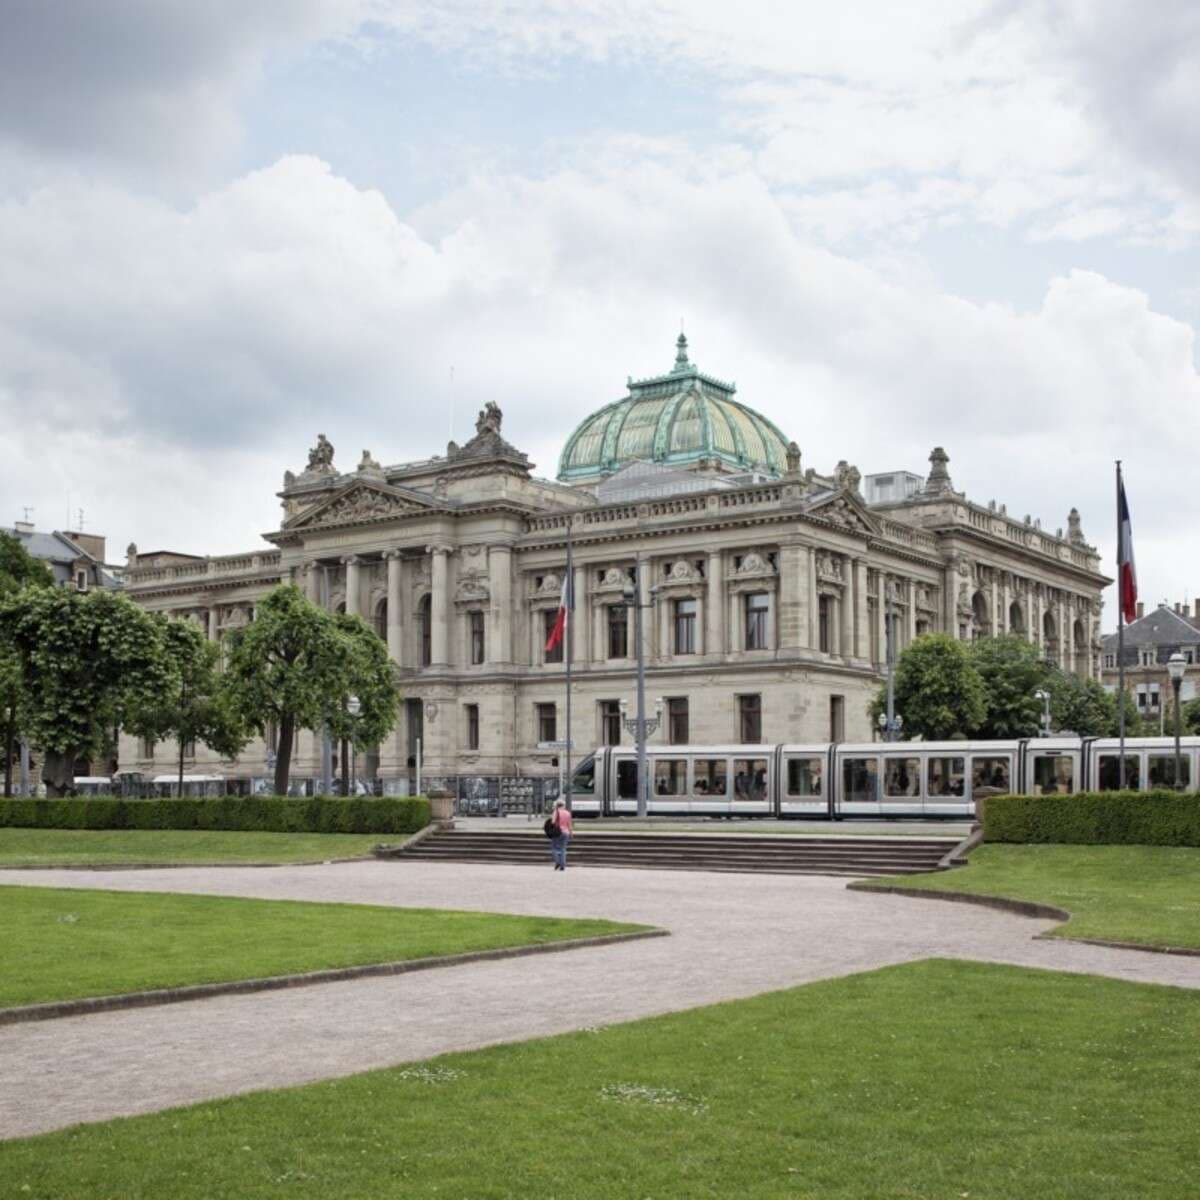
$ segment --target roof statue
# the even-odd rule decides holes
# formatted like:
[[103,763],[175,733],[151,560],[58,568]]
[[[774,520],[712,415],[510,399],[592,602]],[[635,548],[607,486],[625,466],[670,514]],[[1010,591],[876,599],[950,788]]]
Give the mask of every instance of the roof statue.
[[1077,508],[1072,507],[1068,516],[1068,539],[1072,544],[1081,545],[1087,545],[1082,531],[1081,524],[1081,518]]
[[838,488],[855,494],[859,494],[862,476],[857,468],[848,464],[845,460],[840,460],[835,470],[835,481]]
[[801,449],[794,440],[789,442],[786,451],[786,469],[789,474],[798,474],[801,469]]
[[949,457],[941,446],[934,448],[929,457],[931,469],[924,488],[924,494],[928,496],[947,495],[953,494],[954,490],[947,466]]
[[499,435],[502,421],[502,411],[494,401],[489,400],[479,413],[476,423],[477,435],[494,434]]
[[334,449],[333,445],[328,441],[323,433],[319,433],[316,446],[309,450],[308,463],[305,474],[330,474],[335,473],[333,465]]
[[369,450],[364,449],[357,470],[358,474],[381,479],[385,479],[385,474],[379,462],[373,458]]
[[755,471],[779,478],[787,468],[787,439],[769,420],[735,399],[736,385],[701,372],[689,357],[687,337],[681,333],[676,340],[673,368],[666,374],[638,380],[628,379],[628,395],[588,415],[569,438],[560,457],[558,479],[565,482],[596,482],[638,460],[694,471],[725,474]]

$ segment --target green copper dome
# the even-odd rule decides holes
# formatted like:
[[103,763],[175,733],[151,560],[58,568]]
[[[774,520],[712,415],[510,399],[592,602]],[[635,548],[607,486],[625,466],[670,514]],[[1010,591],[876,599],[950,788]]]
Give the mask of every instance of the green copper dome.
[[629,394],[586,418],[569,438],[560,458],[558,479],[567,482],[603,477],[639,459],[683,467],[705,465],[724,471],[760,470],[778,476],[786,467],[787,440],[771,422],[734,399],[735,386],[702,374],[688,359],[686,338],[679,334],[675,366],[669,374],[639,381],[629,380]]

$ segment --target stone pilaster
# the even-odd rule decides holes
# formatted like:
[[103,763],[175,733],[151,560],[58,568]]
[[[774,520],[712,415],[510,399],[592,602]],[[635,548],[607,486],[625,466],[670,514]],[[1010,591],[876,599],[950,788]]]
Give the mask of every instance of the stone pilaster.
[[399,550],[392,550],[385,553],[385,559],[387,563],[387,640],[389,657],[398,666],[403,666],[403,648],[402,579],[403,565]]
[[213,606],[208,609],[207,618],[207,636],[209,641],[214,642],[218,641],[219,636],[218,615],[218,610],[216,606]]
[[723,595],[724,588],[723,569],[723,555],[718,551],[708,553],[706,568],[706,602],[704,606],[705,629],[704,644],[704,652],[709,655],[722,656],[725,652],[724,612]]
[[430,545],[427,551],[432,555],[431,574],[431,666],[447,666],[449,659],[449,604],[448,559],[451,547],[442,545]]
[[487,643],[487,660],[491,663],[512,663],[513,629],[515,618],[513,603],[512,550],[510,546],[496,545],[489,548],[488,563],[490,594],[490,626]]
[[586,567],[575,564],[573,585],[574,589],[574,609],[570,618],[573,623],[572,636],[572,649],[573,663],[586,664],[590,659],[591,640],[590,631],[590,620],[592,612],[588,590],[588,572]]
[[868,596],[868,566],[865,558],[860,558],[853,561],[854,604],[855,610],[855,636],[854,655],[861,659],[869,659],[870,655],[869,617],[867,600]]
[[347,615],[360,615],[360,597],[361,583],[360,579],[361,561],[355,554],[341,559],[345,569],[345,610]]

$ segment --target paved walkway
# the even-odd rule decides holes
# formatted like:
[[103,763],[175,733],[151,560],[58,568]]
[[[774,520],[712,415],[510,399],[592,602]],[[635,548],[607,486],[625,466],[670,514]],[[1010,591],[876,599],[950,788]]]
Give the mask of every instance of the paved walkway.
[[602,917],[656,924],[672,929],[673,937],[568,953],[468,965],[416,974],[96,1015],[0,1029],[0,1137],[10,1137],[264,1088],[303,1083],[442,1053],[637,1018],[932,956],[970,958],[1200,988],[1200,960],[1030,939],[1051,924],[978,907],[848,891],[844,879],[591,869],[556,873],[547,868],[426,863],[359,862],[311,867],[146,870],[113,873],[72,871],[0,872],[0,883],[168,891]]

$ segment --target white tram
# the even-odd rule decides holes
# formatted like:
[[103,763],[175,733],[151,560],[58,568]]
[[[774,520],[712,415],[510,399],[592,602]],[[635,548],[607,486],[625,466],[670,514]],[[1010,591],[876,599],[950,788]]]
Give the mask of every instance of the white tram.
[[[1064,738],[969,741],[787,745],[646,746],[650,783],[649,812],[660,815],[755,816],[841,819],[845,817],[968,817],[974,815],[976,798],[1005,793],[1048,795],[1120,788],[1118,739]],[[635,815],[637,810],[637,756],[634,747],[611,746],[598,749],[582,761],[572,774],[572,810],[578,815]],[[1126,739],[1126,784],[1131,790],[1172,789],[1175,783],[1175,746],[1172,738]],[[1195,792],[1200,771],[1200,737],[1182,739],[1181,778],[1185,791]]]

